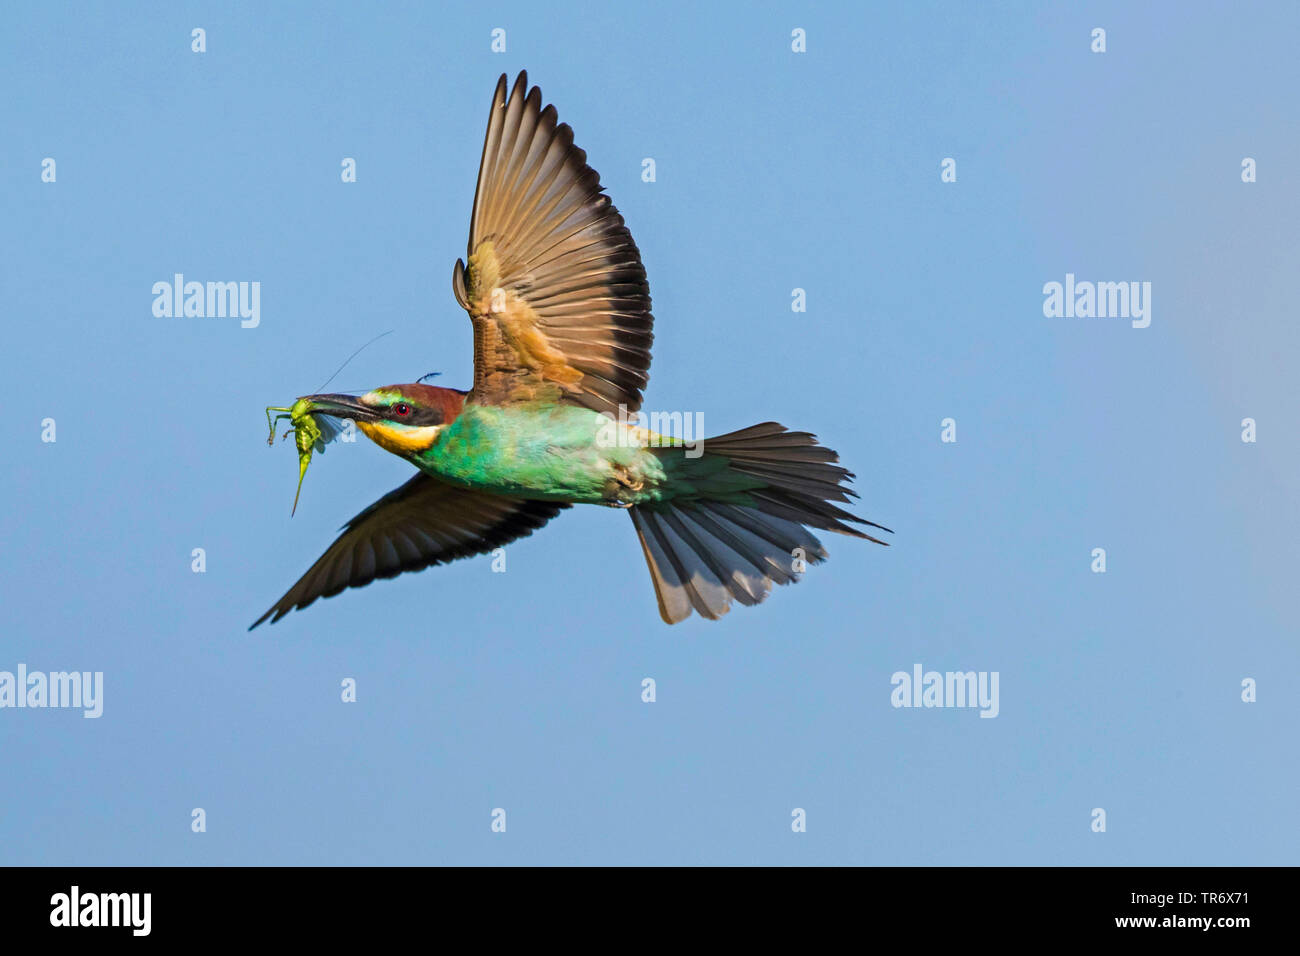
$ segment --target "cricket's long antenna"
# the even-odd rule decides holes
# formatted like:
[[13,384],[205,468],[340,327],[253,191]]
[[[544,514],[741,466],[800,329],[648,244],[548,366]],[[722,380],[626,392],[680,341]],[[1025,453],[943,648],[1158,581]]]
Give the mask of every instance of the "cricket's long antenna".
[[318,393],[325,387],[361,352],[380,339],[393,332],[395,330],[389,330],[376,336],[354,351],[334,373],[314,391]]

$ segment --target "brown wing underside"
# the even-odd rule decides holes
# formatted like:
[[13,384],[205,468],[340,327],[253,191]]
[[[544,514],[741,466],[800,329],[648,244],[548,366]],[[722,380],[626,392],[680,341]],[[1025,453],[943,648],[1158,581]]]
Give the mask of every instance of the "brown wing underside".
[[304,608],[320,597],[330,597],[350,587],[361,587],[378,578],[385,578],[485,552],[532,533],[569,505],[486,494],[449,485],[420,473],[361,512],[348,523],[339,537],[288,592],[251,626],[250,630],[270,618],[273,624],[295,608]]
[[508,404],[534,400],[553,400],[616,413],[620,404],[636,411],[648,378],[653,321],[648,286],[637,246],[580,148],[574,146],[571,127],[558,122],[554,106],[543,107],[539,88],[528,89],[526,73],[520,73],[507,100],[505,74],[498,81],[485,139],[468,244],[468,264],[458,260],[453,279],[455,295],[470,314],[474,326],[475,377],[468,401],[484,404]]

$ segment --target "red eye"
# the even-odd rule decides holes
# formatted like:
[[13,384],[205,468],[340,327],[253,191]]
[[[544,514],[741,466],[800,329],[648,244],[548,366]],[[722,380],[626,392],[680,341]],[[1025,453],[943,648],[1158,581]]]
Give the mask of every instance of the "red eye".
[[395,414],[400,417],[406,417],[410,415],[412,411],[411,406],[407,403],[403,402],[399,402],[392,406],[392,409]]

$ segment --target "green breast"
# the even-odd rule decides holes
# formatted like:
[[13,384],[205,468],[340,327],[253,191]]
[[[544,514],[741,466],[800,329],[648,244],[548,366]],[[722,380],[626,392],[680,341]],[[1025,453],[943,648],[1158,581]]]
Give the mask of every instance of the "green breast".
[[640,496],[664,480],[663,469],[656,457],[642,448],[614,443],[599,437],[610,433],[608,419],[590,410],[569,405],[533,404],[509,406],[466,405],[458,419],[444,430],[432,447],[416,460],[424,471],[450,482],[495,493],[579,503],[611,503],[611,495],[619,496],[619,490]]

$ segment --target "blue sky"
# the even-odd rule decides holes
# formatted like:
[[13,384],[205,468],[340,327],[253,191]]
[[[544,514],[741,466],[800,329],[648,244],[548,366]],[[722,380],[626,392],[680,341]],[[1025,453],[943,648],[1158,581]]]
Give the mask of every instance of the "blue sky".
[[[0,708],[0,864],[1295,864],[1297,857],[1296,541],[1300,541],[1294,271],[1300,249],[1294,54],[1300,15],[1292,4],[953,4],[863,5],[455,5],[27,5],[6,10],[0,36],[0,250],[5,288],[5,374],[0,669],[103,671],[104,713]],[[656,345],[646,408],[701,412],[710,435],[771,419],[816,432],[858,476],[859,512],[894,529],[891,549],[826,535],[831,561],[761,605],[713,622],[662,625],[631,522],[608,509],[575,509],[508,551],[504,575],[483,557],[346,593],[249,634],[245,628],[320,554],[342,522],[408,477],[410,467],[361,439],[315,461],[293,520],[294,453],[266,447],[263,408],[314,390],[359,344],[391,328],[330,385],[355,390],[443,371],[442,384],[469,387],[471,326],[450,293],[451,266],[464,248],[487,107],[498,74],[525,68],[570,124],[639,243],[654,295]],[[1044,317],[1042,286],[1065,278],[1152,283],[1152,323]],[[261,282],[261,320],[154,317],[152,284],[180,272],[195,280]],[[924,669],[999,672],[1000,712],[891,707],[892,673]],[[342,158],[357,159],[357,183],[340,182]],[[1241,182],[1242,158],[1257,160],[1258,182]],[[357,681],[357,703],[340,702],[342,679]],[[1107,52],[1090,52],[1093,28],[1107,30]],[[806,289],[807,312],[791,312],[791,289]],[[956,159],[957,182],[940,182],[943,158]],[[192,28],[206,29],[207,52],[191,52]],[[806,30],[807,53],[790,51],[792,29]],[[806,810],[807,832],[791,832],[792,809]]]

